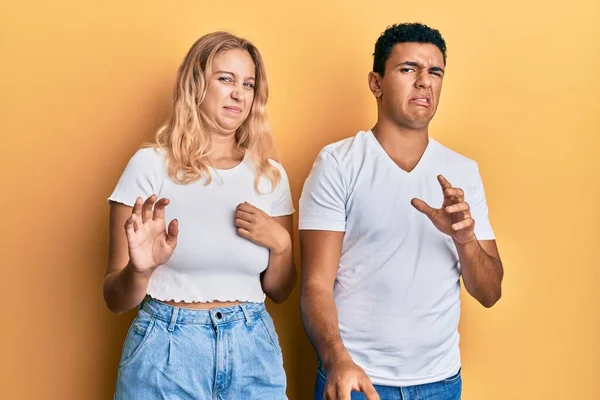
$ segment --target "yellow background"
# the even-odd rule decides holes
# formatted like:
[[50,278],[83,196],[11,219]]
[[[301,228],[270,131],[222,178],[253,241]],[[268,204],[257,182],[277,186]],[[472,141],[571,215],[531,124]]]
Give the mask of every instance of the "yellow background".
[[[600,139],[600,77],[600,3],[596,0],[563,1],[513,0],[498,2],[460,1],[305,1],[292,4],[278,1],[7,1],[0,3],[0,88],[2,228],[1,249],[0,397],[4,399],[111,399],[120,349],[132,314],[113,316],[103,305],[101,286],[107,256],[108,208],[106,201],[127,161],[141,143],[151,139],[168,106],[175,71],[192,42],[206,32],[224,28],[254,41],[265,57],[271,91],[269,111],[280,156],[288,172],[296,205],[304,180],[320,147],[373,125],[376,107],[366,85],[375,39],[389,23],[418,20],[441,30],[449,46],[449,58],[441,105],[431,129],[432,137],[479,162],[487,192],[492,221],[506,269],[503,300],[487,311],[465,295],[461,327],[465,400],[524,399],[600,399],[600,229]],[[282,341],[291,400],[311,398],[316,358],[300,324],[298,287],[290,300],[280,306],[270,305]]]

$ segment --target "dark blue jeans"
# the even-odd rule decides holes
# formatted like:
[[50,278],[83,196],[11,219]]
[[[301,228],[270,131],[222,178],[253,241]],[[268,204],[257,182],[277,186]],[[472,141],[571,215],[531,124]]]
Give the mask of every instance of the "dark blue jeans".
[[[426,384],[404,387],[395,387],[375,385],[375,388],[379,395],[381,400],[460,400],[461,396],[462,387],[461,370],[453,376],[438,382]],[[314,400],[321,400],[323,399],[326,382],[326,375],[323,369],[319,367],[317,372],[317,376],[314,396]],[[363,393],[351,392],[351,400],[362,400],[367,399]]]

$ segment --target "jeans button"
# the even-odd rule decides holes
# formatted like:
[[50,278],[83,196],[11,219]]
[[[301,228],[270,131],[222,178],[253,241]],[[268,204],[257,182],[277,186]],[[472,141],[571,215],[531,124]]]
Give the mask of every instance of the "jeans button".
[[222,317],[222,316],[221,312],[217,312],[216,315],[217,319],[221,319]]

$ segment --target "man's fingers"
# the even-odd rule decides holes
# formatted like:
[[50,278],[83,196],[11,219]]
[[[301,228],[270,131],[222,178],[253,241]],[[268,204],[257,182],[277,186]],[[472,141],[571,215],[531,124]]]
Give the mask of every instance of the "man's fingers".
[[338,400],[338,396],[337,385],[333,384],[329,384],[331,385],[326,385],[326,388],[323,399],[326,400]]
[[471,218],[467,218],[463,220],[452,225],[452,230],[454,231],[458,231],[469,227],[473,225],[474,224],[474,220]]
[[444,189],[444,194],[448,196],[453,196],[460,197],[464,196],[464,191],[460,188],[450,187],[452,188],[448,188]]
[[363,392],[368,400],[379,400],[380,398],[378,394],[370,380],[366,380],[368,381],[359,381],[359,385],[361,392]]
[[325,392],[324,390],[323,400],[337,400],[335,390],[335,386],[333,385],[327,385],[326,383]]
[[351,388],[349,385],[341,383],[337,383],[335,389],[336,394],[335,392],[336,397],[333,397],[337,400],[351,400]]
[[433,217],[435,213],[435,209],[431,207],[424,201],[420,199],[415,198],[411,200],[411,203],[417,210],[431,218]]
[[463,203],[459,203],[448,206],[445,209],[446,212],[449,213],[464,212],[469,210],[470,208],[469,204],[465,202],[461,202]]
[[453,200],[457,200],[461,203],[464,199],[464,192],[462,189],[458,188],[451,188],[453,187],[444,189],[444,196]]
[[452,186],[448,180],[442,175],[438,175],[438,181],[441,185],[443,192],[445,189],[452,188]]

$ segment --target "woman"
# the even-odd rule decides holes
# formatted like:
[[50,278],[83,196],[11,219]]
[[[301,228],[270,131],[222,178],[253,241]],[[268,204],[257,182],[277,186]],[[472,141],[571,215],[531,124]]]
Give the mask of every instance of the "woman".
[[288,180],[282,166],[270,158],[272,143],[264,112],[268,93],[264,64],[256,47],[247,41],[224,32],[217,32],[203,36],[192,46],[178,71],[171,116],[158,131],[154,144],[138,151],[129,162],[110,198],[110,254],[104,284],[104,299],[112,312],[121,313],[139,305],[138,314],[131,326],[123,347],[116,387],[115,399],[285,399],[286,381],[281,352],[272,321],[264,306],[265,294],[278,304],[289,296],[296,279],[292,253],[292,204]]

